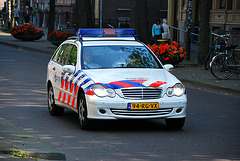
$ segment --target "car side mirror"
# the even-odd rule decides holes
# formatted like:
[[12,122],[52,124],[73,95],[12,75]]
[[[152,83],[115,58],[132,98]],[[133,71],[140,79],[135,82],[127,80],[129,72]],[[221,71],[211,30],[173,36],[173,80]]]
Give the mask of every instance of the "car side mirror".
[[165,66],[164,64],[164,68],[168,71],[170,71],[175,67],[171,64],[167,64]]
[[70,73],[74,73],[76,68],[74,67],[76,66],[70,65],[64,65],[62,69],[64,71],[62,72]]

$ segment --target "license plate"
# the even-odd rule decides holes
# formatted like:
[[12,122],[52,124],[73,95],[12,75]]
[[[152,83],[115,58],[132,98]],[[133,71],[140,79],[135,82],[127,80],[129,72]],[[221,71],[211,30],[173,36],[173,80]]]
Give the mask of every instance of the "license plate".
[[157,102],[152,102],[150,103],[128,103],[128,109],[131,110],[142,110],[155,109],[159,109],[159,103]]

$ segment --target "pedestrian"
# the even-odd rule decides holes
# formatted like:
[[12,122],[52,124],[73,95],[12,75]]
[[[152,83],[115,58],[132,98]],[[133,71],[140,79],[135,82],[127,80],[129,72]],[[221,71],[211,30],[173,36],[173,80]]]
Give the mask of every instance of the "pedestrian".
[[23,11],[23,15],[25,23],[30,23],[30,18],[32,14],[29,8],[29,6],[25,6],[25,10]]
[[19,19],[20,11],[18,7],[18,5],[16,2],[14,5],[14,16],[15,22],[15,26],[18,26],[19,22]]
[[159,44],[158,39],[161,39],[162,38],[161,31],[165,29],[163,27],[160,23],[160,19],[157,19],[155,24],[153,25],[152,30],[152,36],[154,37],[155,43],[156,44],[158,45]]
[[165,19],[163,19],[163,24],[162,25],[164,29],[164,33],[162,33],[162,39],[170,39],[170,35],[169,26],[167,24],[167,20]]

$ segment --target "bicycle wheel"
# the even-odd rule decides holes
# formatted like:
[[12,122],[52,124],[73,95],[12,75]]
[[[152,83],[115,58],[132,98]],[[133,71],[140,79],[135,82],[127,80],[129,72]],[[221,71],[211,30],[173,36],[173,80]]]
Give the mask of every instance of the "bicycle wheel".
[[212,61],[214,56],[219,55],[217,54],[221,54],[219,52],[215,52],[215,51],[212,47],[211,50],[210,50],[208,55],[205,61],[205,70],[208,70],[210,68],[210,64]]
[[210,63],[212,59],[213,55],[213,50],[211,47],[211,50],[209,52],[205,61],[205,70],[208,70],[210,67]]
[[224,80],[228,79],[232,77],[234,73],[231,67],[228,66],[231,65],[235,65],[234,60],[227,54],[221,54],[219,55],[218,55],[214,57],[210,67],[211,73],[214,74],[212,75],[218,79],[223,80]]

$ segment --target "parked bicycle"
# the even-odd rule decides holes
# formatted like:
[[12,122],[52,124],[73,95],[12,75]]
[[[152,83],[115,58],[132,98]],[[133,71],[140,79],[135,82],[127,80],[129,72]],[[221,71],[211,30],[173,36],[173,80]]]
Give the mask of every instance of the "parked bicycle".
[[205,63],[205,70],[208,70],[210,68],[210,64],[212,60],[212,58],[216,55],[220,54],[224,51],[226,44],[227,46],[229,36],[231,35],[229,34],[221,34],[221,35],[216,33],[212,33],[212,34],[214,38],[214,40],[212,46],[210,46],[210,50],[206,58]]
[[69,22],[67,22],[65,26],[64,24],[59,26],[58,31],[61,32],[65,32],[63,31],[70,32],[76,32],[76,24],[73,25],[73,28],[71,28],[71,23]]
[[227,49],[222,53],[218,55],[214,56],[212,61],[210,64],[210,68],[212,75],[218,79],[223,80],[225,80],[230,78],[235,74],[240,74],[240,64],[238,61],[234,51],[235,51],[235,48],[239,45],[227,45],[225,48]]

